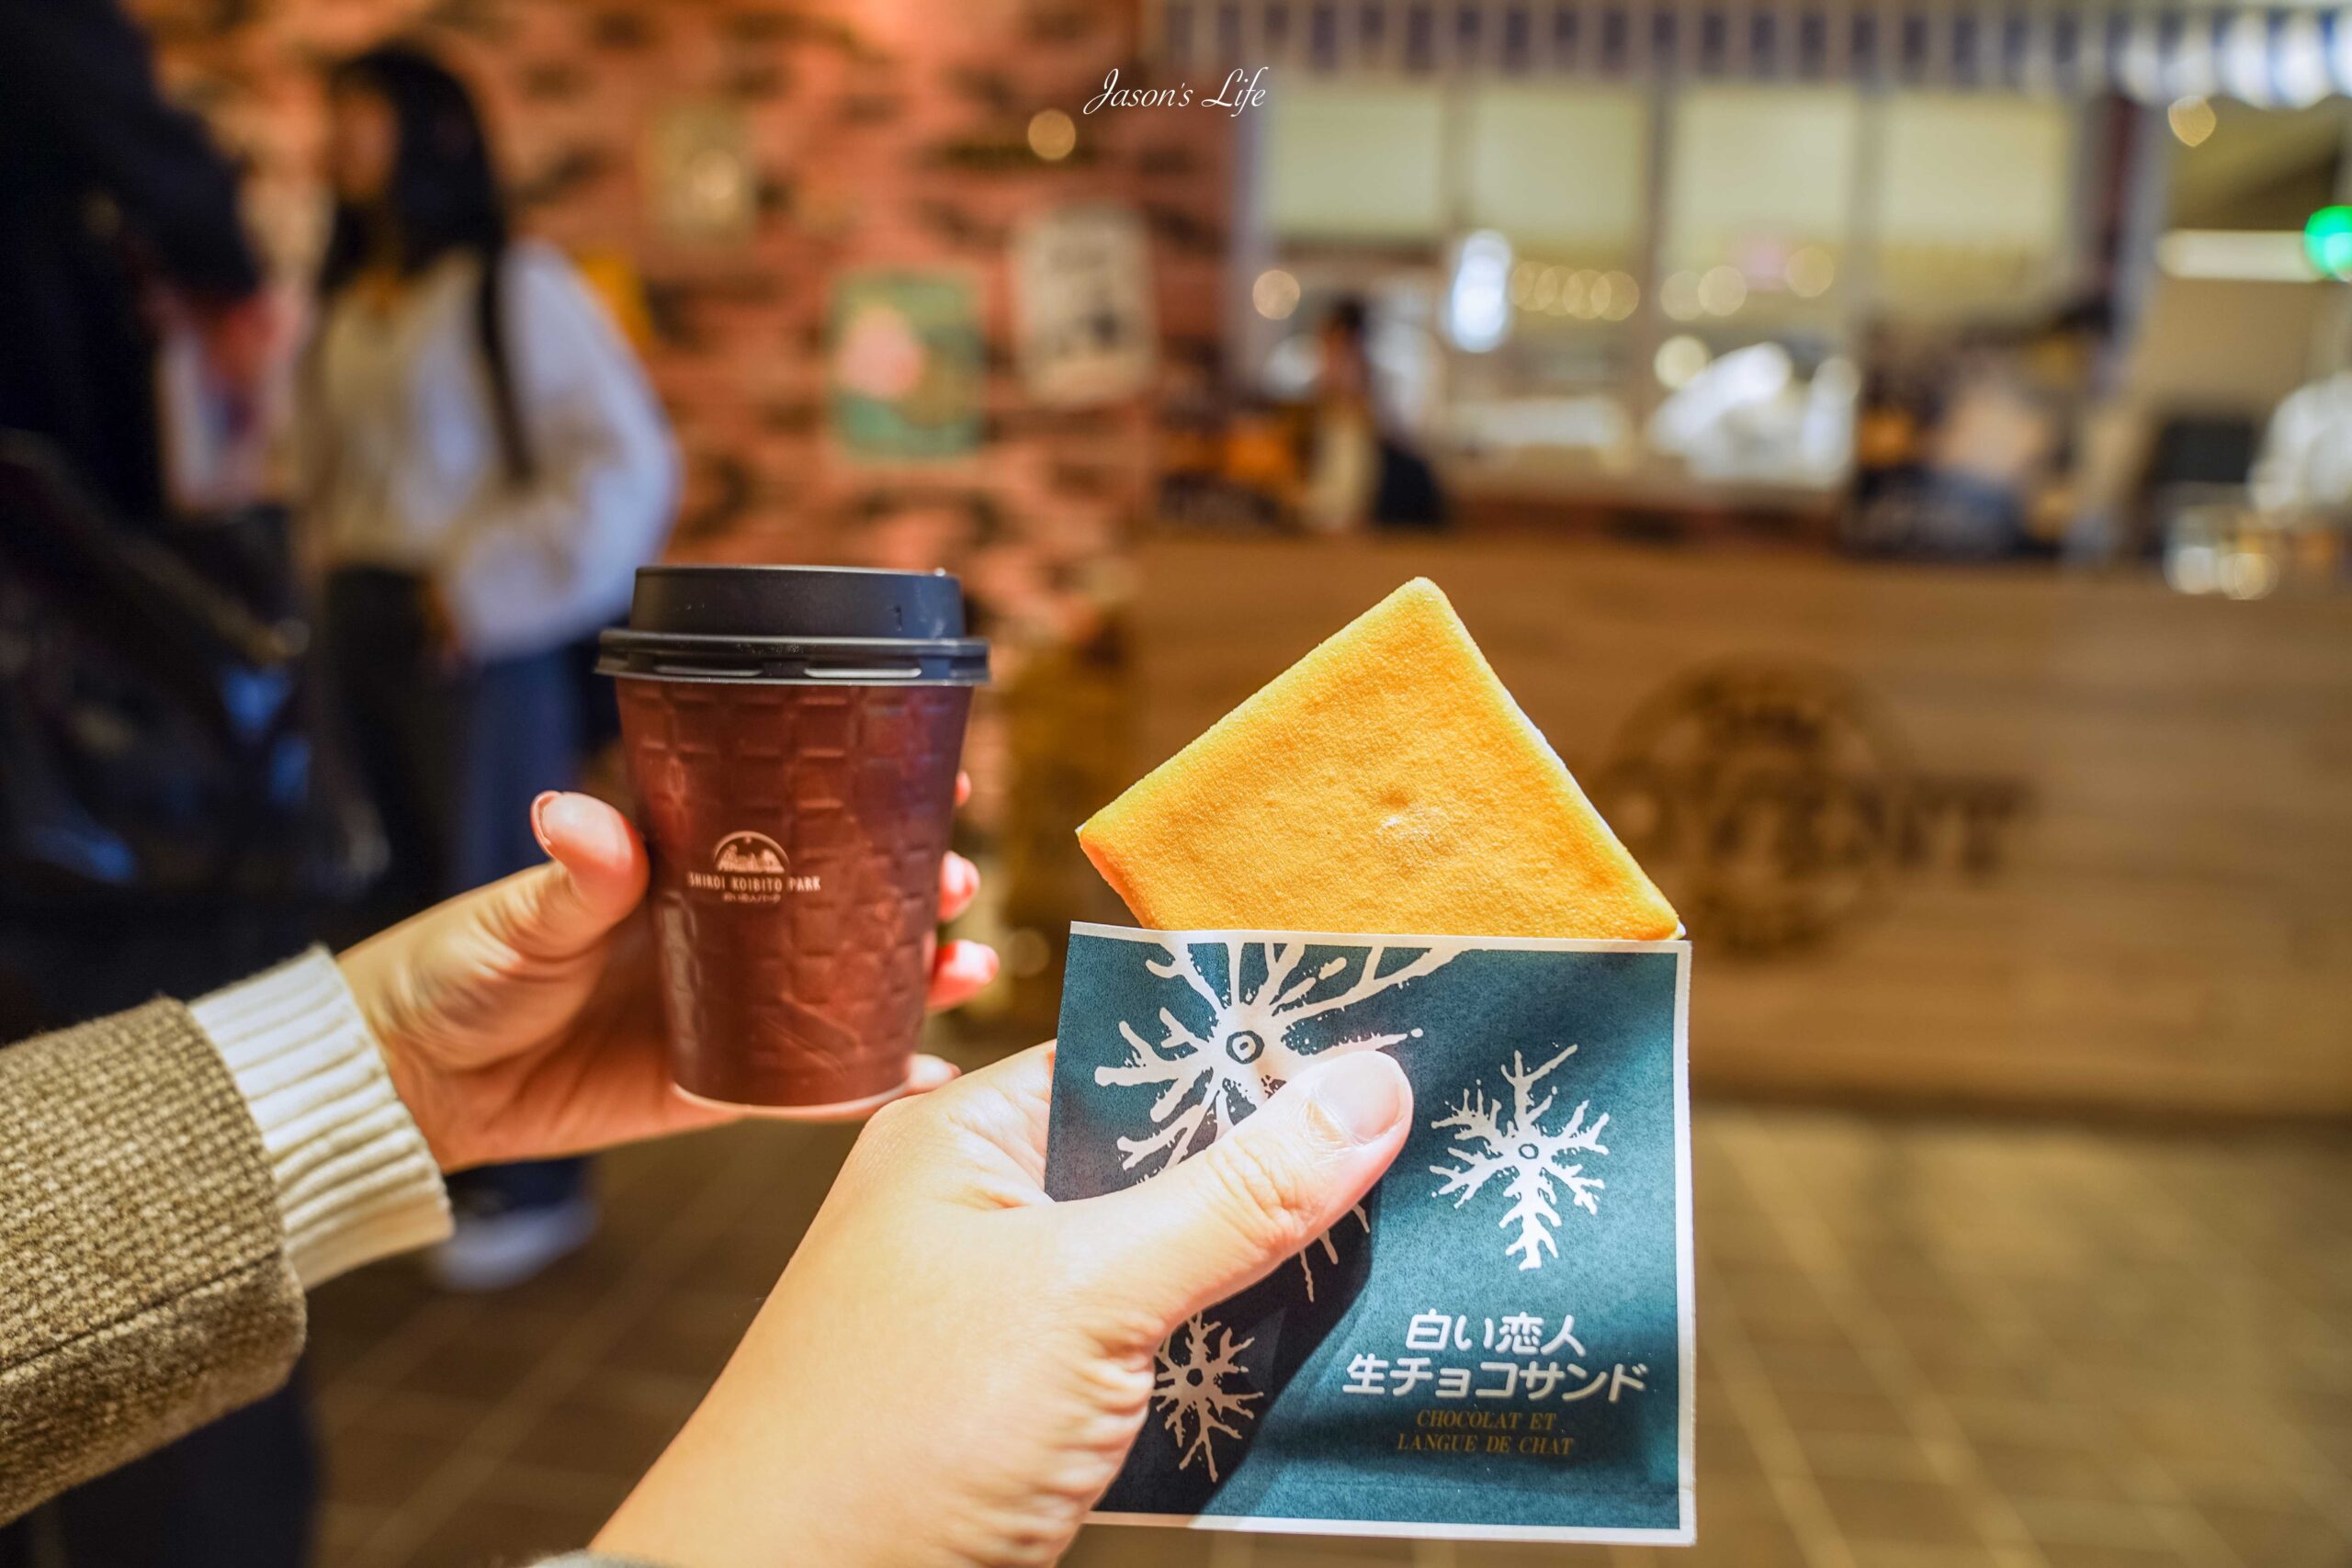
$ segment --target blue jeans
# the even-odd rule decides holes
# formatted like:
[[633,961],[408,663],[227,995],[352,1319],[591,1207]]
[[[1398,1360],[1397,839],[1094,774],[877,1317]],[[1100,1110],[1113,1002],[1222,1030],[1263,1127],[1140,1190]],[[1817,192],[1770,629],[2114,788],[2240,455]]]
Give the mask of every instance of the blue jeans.
[[[579,777],[582,719],[578,677],[567,648],[449,669],[430,645],[422,580],[410,574],[364,568],[337,570],[328,581],[321,628],[329,673],[356,766],[382,818],[390,855],[387,875],[361,915],[363,930],[379,930],[440,901],[542,862],[530,824],[529,803],[543,791],[569,788]],[[511,1206],[553,1205],[582,1190],[586,1163],[573,1158],[467,1172],[453,1179],[453,1191],[492,1194]]]

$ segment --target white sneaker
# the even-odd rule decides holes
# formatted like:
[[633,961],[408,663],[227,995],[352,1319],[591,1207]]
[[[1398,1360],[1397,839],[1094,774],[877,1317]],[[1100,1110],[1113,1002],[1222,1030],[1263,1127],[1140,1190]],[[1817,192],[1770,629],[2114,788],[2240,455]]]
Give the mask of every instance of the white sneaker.
[[458,1210],[453,1235],[425,1255],[425,1269],[435,1283],[448,1291],[471,1294],[501,1291],[524,1282],[585,1244],[594,1234],[598,1216],[594,1201],[583,1194],[549,1205],[512,1206],[491,1212]]

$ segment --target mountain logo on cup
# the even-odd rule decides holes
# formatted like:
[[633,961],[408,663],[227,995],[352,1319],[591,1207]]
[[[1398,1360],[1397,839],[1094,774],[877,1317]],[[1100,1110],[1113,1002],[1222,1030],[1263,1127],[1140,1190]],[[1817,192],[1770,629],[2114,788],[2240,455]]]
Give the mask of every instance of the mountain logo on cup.
[[813,874],[792,874],[789,856],[775,840],[755,831],[741,830],[723,836],[713,849],[709,872],[689,872],[686,881],[694,890],[718,893],[726,903],[774,903],[789,892],[808,892],[821,889],[821,877]]
[[721,839],[713,852],[713,870],[722,874],[766,874],[784,875],[789,871],[789,858],[778,844],[765,835],[751,831],[738,831]]

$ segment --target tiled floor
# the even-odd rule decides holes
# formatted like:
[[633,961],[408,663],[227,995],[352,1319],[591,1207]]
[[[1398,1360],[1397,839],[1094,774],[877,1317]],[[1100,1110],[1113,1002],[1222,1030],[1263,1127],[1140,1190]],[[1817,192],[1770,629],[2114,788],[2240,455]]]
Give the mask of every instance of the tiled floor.
[[[1290,1540],[1097,1529],[1069,1559],[1080,1567],[1328,1568],[1406,1563],[1432,1568],[1634,1562],[1823,1568],[2342,1568],[2352,1563],[2352,1138],[2329,1134],[2195,1132],[1879,1119],[1838,1112],[1703,1107],[1698,1115],[1700,1547],[1687,1553]],[[331,1454],[325,1562],[335,1568],[506,1563],[582,1540],[689,1412],[788,1255],[852,1134],[763,1124],[622,1154],[604,1166],[607,1224],[593,1247],[527,1288],[489,1301],[435,1297],[404,1267],[384,1267],[331,1286],[315,1303],[311,1366]]]

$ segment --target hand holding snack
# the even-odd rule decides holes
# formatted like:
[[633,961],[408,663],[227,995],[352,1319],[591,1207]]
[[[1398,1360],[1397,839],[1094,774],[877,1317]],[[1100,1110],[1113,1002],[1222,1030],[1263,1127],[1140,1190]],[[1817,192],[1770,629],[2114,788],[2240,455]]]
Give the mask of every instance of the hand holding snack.
[[1471,1539],[1688,1545],[1694,1534],[1690,1451],[1695,1351],[1688,1281],[1687,1009],[1689,953],[1677,917],[1487,664],[1442,592],[1417,579],[1323,642],[1080,828],[1080,845],[1147,929],[1074,926],[1066,961],[1047,1190],[1059,1201],[1099,1203],[1170,1180],[1249,1133],[1281,1089],[1355,1055],[1392,1051],[1428,1112],[1374,1197],[1286,1269],[1201,1312],[1163,1354],[1153,1421],[1105,1490],[1095,1517],[1119,1523]]
[[1049,1043],[875,1116],[777,1287],[703,1405],[598,1539],[599,1551],[711,1568],[802,1561],[855,1567],[1049,1563],[1060,1554],[1128,1451],[1150,1407],[1157,1350],[1177,1324],[1283,1264],[1351,1207],[1396,1157],[1412,1119],[1411,1092],[1396,1065],[1376,1052],[1351,1055],[1313,1066],[1216,1146],[1136,1190],[1053,1204],[1042,1190],[1054,1049]]

